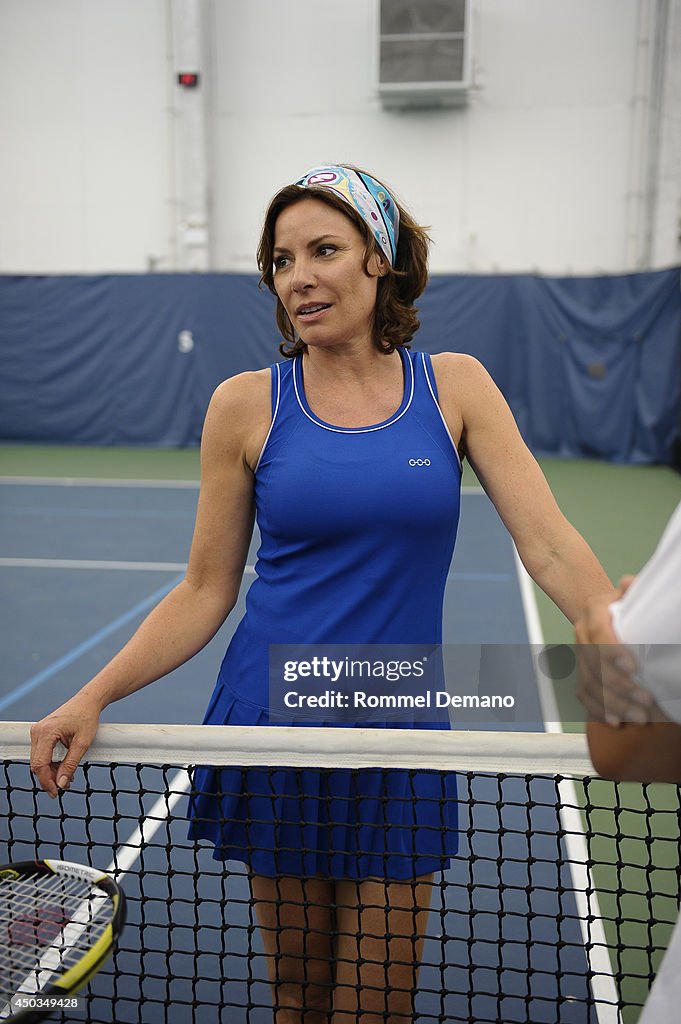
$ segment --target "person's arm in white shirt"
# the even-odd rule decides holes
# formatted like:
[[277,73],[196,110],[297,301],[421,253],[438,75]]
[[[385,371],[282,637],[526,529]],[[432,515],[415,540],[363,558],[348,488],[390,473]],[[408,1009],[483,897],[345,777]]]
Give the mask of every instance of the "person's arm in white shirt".
[[[624,780],[681,782],[681,722],[678,711],[681,698],[681,504],[670,521],[654,555],[637,577],[624,582],[619,600],[612,606],[603,598],[594,598],[576,627],[581,679],[581,698],[589,713],[587,735],[594,767],[603,777]],[[639,665],[632,656],[631,644],[647,645],[645,656]]]

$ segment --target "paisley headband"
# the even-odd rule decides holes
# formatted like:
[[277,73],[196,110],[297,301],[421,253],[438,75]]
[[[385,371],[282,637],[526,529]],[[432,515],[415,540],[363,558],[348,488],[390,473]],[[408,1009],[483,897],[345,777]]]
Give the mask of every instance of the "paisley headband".
[[391,195],[383,185],[368,174],[337,165],[313,168],[294,184],[302,187],[327,188],[356,210],[371,230],[379,246],[391,265],[394,265],[399,231],[399,211]]

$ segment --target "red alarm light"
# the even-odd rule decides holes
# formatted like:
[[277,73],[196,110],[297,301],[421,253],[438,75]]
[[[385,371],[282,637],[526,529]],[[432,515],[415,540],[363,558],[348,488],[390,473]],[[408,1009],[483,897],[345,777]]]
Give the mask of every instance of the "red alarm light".
[[179,85],[185,88],[196,88],[199,83],[199,74],[195,72],[180,72],[177,76],[177,81]]

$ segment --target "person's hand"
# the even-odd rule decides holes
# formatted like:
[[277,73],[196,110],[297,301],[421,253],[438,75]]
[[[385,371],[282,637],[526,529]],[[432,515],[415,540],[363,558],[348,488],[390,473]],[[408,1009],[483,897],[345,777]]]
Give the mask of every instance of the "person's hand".
[[[98,728],[100,711],[96,702],[83,695],[77,695],[52,713],[31,727],[31,749],[30,768],[42,788],[54,799],[60,790],[68,789],[79,762],[93,741]],[[60,742],[68,751],[61,761],[53,762],[54,750]]]
[[[659,710],[650,694],[637,684],[634,677],[638,667],[634,652],[619,641],[613,629],[609,608],[613,597],[600,597],[591,599],[582,618],[575,624],[576,650],[579,672],[578,697],[584,705],[591,721],[604,721],[611,725],[618,725],[624,722],[645,723],[659,717]],[[635,577],[624,577],[616,594],[618,598],[624,594]]]

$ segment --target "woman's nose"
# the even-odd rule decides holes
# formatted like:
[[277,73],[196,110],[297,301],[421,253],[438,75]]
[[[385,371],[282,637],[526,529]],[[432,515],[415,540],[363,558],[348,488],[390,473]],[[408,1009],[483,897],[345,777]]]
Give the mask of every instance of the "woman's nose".
[[316,281],[311,262],[308,258],[297,259],[293,267],[291,282],[292,288],[296,291],[304,290],[314,285]]

